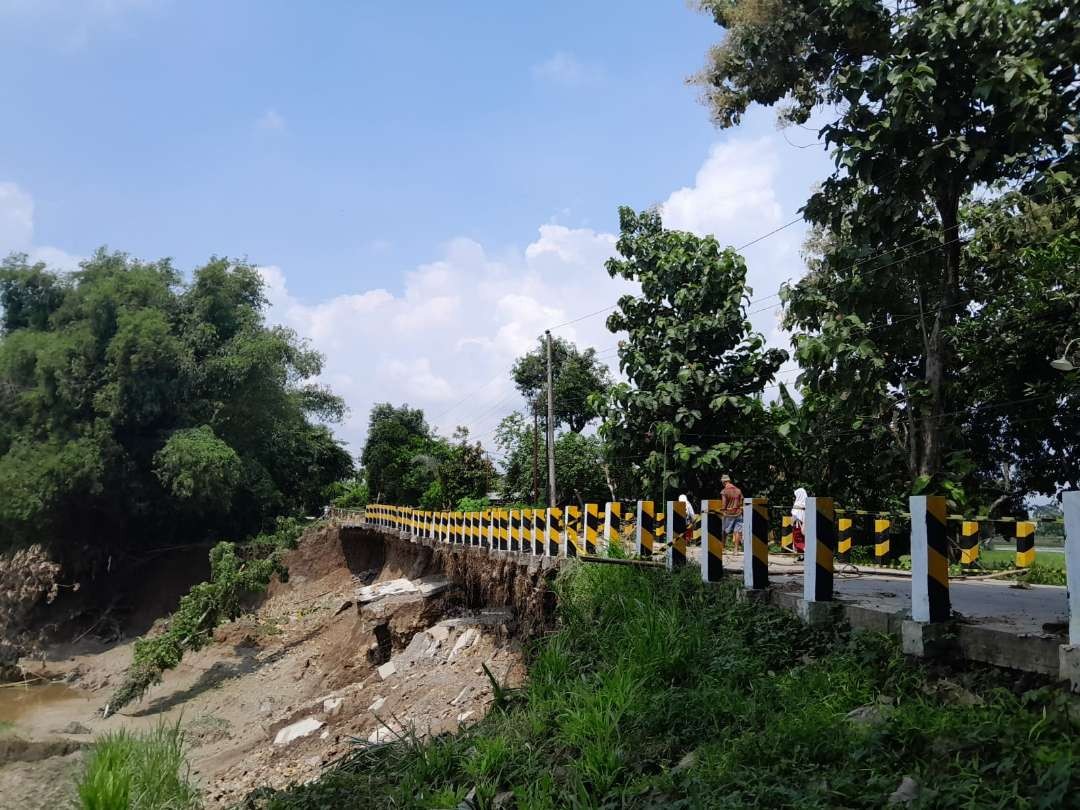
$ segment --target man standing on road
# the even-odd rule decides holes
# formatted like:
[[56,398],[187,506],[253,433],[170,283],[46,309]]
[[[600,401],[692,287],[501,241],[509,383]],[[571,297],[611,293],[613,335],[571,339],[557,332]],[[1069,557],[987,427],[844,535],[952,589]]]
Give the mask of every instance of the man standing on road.
[[743,522],[743,492],[733,484],[729,476],[724,474],[721,479],[724,486],[721,494],[723,519],[723,530],[726,541],[730,537],[731,547],[736,551],[740,551],[742,544]]

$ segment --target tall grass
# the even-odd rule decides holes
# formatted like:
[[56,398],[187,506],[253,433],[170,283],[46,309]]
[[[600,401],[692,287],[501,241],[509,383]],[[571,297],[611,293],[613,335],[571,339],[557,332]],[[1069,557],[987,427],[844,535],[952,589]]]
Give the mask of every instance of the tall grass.
[[184,754],[183,735],[179,725],[167,725],[163,723],[152,730],[139,734],[122,730],[109,733],[97,739],[91,748],[77,786],[79,806],[84,810],[192,810],[201,806],[198,792],[187,780],[187,765]]
[[[892,640],[882,636],[807,629],[785,611],[736,601],[733,586],[705,587],[691,570],[681,575],[612,566],[576,565],[563,572],[558,580],[560,628],[536,645],[526,686],[481,723],[456,736],[424,741],[409,738],[384,746],[362,748],[316,782],[281,793],[266,792],[250,797],[247,806],[283,810],[364,807],[455,808],[472,790],[474,808],[491,808],[500,793],[514,793],[499,806],[519,808],[707,808],[718,807],[880,808],[908,774],[921,786],[915,807],[1022,808],[1071,806],[1080,787],[1080,710],[1070,696],[983,669],[963,672],[932,671],[906,661]],[[847,717],[856,708],[864,722]]]

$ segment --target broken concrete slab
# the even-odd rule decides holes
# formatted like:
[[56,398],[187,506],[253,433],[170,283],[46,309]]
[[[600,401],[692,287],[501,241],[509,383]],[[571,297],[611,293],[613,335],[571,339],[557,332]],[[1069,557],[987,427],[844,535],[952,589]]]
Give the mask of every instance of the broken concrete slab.
[[418,591],[417,586],[408,579],[400,578],[384,582],[360,587],[357,591],[357,599],[362,605],[392,595],[414,593]]
[[331,697],[323,700],[322,703],[324,713],[330,716],[336,716],[339,712],[344,701],[344,697]]
[[449,661],[453,661],[464,651],[473,645],[480,638],[480,632],[475,628],[468,628],[459,636],[452,649],[447,659]]
[[377,672],[381,680],[385,680],[397,673],[397,668],[394,662],[390,661],[383,664],[377,667]]
[[835,623],[843,614],[843,607],[839,603],[831,601],[811,601],[801,598],[798,602],[797,613],[804,623],[810,627],[825,626]]
[[382,709],[386,702],[386,698],[381,696],[377,696],[373,702],[367,709],[372,713],[376,713]]
[[274,745],[286,745],[297,739],[307,736],[320,728],[324,725],[323,721],[317,719],[313,717],[308,717],[284,727],[279,730],[274,740]]

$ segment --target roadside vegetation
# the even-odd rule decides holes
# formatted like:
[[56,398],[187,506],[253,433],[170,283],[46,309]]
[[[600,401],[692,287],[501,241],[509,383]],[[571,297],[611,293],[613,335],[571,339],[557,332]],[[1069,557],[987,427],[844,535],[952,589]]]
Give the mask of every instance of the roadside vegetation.
[[140,700],[151,686],[161,681],[164,672],[177,666],[186,652],[199,650],[211,641],[216,626],[240,615],[248,599],[264,591],[274,576],[288,577],[280,558],[284,551],[295,546],[303,527],[295,519],[279,519],[276,530],[259,535],[242,546],[229,542],[218,542],[210,552],[211,577],[208,581],[196,584],[181,600],[176,610],[167,618],[161,631],[144,636],[135,642],[132,664],[102,712],[107,717],[134,701]]
[[77,783],[78,806],[83,810],[195,810],[201,806],[197,789],[188,781],[188,769],[184,753],[184,737],[179,725],[162,724],[149,731],[140,734],[123,730],[108,733],[95,741],[87,754],[84,769]]
[[518,692],[498,693],[492,711],[482,722],[456,735],[421,741],[411,736],[380,746],[362,745],[316,782],[279,793],[264,791],[249,797],[246,807],[285,810],[358,807],[451,808],[469,797],[476,808],[723,807],[880,808],[895,794],[916,807],[1026,808],[1066,806],[1080,785],[1080,708],[1075,699],[1029,678],[1005,678],[991,670],[948,671],[906,661],[892,640],[878,635],[807,629],[786,611],[735,601],[736,586],[706,587],[689,571],[676,575],[618,567],[577,565],[559,575],[559,630],[535,644],[528,683]]

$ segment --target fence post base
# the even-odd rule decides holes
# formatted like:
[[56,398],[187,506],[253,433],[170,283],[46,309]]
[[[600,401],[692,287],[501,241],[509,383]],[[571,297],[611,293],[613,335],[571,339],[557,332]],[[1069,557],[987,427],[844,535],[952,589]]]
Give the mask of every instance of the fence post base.
[[1059,680],[1068,681],[1072,692],[1080,692],[1080,645],[1065,645],[1059,646]]
[[901,627],[902,652],[905,654],[923,658],[938,658],[947,656],[956,651],[956,628],[949,622],[928,623],[910,620],[903,620]]
[[812,627],[828,626],[838,621],[842,607],[840,603],[829,601],[819,601],[800,599],[797,605],[797,614],[805,625]]
[[745,588],[736,589],[736,600],[742,602],[761,604],[768,603],[770,591],[766,588],[759,589]]

